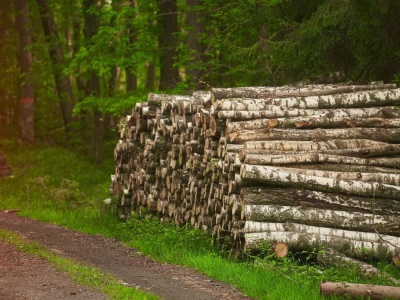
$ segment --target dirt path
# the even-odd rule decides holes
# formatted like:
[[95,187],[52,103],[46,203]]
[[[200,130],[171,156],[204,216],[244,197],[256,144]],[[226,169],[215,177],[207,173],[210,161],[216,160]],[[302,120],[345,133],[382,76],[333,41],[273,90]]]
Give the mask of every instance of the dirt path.
[[[51,224],[20,217],[12,213],[0,212],[0,228],[13,231],[28,239],[55,251],[60,255],[79,261],[103,270],[113,275],[117,278],[128,284],[158,295],[163,299],[180,300],[190,299],[194,300],[250,299],[241,294],[238,290],[227,284],[213,280],[193,270],[173,265],[158,263],[131,249],[125,247],[119,242],[97,235],[89,235],[72,231],[68,229]],[[54,282],[54,286],[62,286],[65,282],[61,279],[58,283]],[[83,299],[102,299],[97,296],[88,296]],[[48,275],[40,278],[46,285]],[[0,299],[8,299],[1,296],[2,281],[0,281]],[[67,297],[56,298],[52,299],[71,299]],[[27,298],[31,299],[47,299],[45,298]]]
[[91,299],[106,300],[108,297],[89,288],[80,286],[75,283],[65,274],[59,272],[52,266],[46,263],[41,259],[25,253],[17,251],[14,247],[0,241],[0,299],[5,300],[43,300],[66,299],[82,300]]

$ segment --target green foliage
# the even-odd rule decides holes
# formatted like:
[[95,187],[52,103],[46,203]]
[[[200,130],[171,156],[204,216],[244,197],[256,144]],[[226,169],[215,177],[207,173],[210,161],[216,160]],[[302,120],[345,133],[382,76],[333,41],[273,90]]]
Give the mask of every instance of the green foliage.
[[277,71],[277,82],[287,82],[308,79],[315,79],[333,72],[339,72],[349,80],[357,81],[380,80],[391,81],[398,70],[395,54],[400,48],[400,43],[391,37],[399,33],[400,27],[392,22],[399,17],[400,9],[398,2],[388,1],[296,1],[297,5],[292,1],[286,1],[272,7],[273,11],[271,15],[276,26],[275,33],[270,40],[272,60],[271,64]]
[[[288,1],[272,1],[266,0],[238,1],[231,3],[215,0],[205,0],[202,8],[206,13],[206,34],[202,41],[206,47],[203,62],[211,85],[223,86],[252,85],[276,85],[296,82],[300,80],[315,81],[350,80],[362,82],[373,80],[391,81],[398,72],[400,41],[393,36],[399,36],[400,26],[394,21],[400,17],[400,3],[392,1]],[[338,78],[332,78],[332,73],[339,74]]]
[[89,112],[95,109],[104,113],[108,115],[114,115],[119,116],[124,115],[130,113],[132,109],[136,103],[145,101],[147,97],[147,91],[143,90],[138,90],[133,93],[128,94],[124,93],[119,93],[112,96],[106,96],[102,97],[96,96],[90,96],[83,99],[78,103],[75,106],[73,111],[75,116],[77,116],[81,113],[85,112]]
[[[155,4],[151,1],[140,1],[135,9],[132,6],[114,7],[106,5],[100,10],[94,11],[101,17],[101,25],[97,33],[89,41],[85,41],[85,46],[80,47],[69,67],[64,71],[68,74],[76,74],[77,71],[84,78],[93,72],[101,76],[109,77],[113,67],[117,66],[122,69],[139,67],[150,61],[154,61],[154,56],[157,50],[156,33],[148,26],[153,23],[155,19],[154,14]],[[130,39],[129,32],[133,30],[134,40],[133,44]]]
[[[363,82],[379,80],[400,82],[399,64],[400,60],[400,2],[389,0],[376,1],[368,0],[343,1],[273,0],[244,0],[229,2],[218,0],[203,0],[200,5],[191,8],[203,15],[198,19],[205,24],[204,31],[194,33],[202,50],[189,48],[188,39],[194,29],[187,26],[189,7],[185,0],[178,0],[178,7],[177,56],[173,59],[182,76],[175,89],[160,92],[184,94],[196,88],[208,89],[212,86],[276,85],[301,82],[322,82],[345,81]],[[71,79],[75,108],[75,131],[82,132],[82,128],[89,128],[78,137],[84,143],[93,138],[89,124],[91,111],[101,111],[105,116],[126,114],[135,103],[146,99],[146,93],[157,89],[161,64],[159,55],[166,49],[160,49],[159,39],[162,35],[159,26],[160,15],[158,10],[159,2],[139,0],[133,5],[128,1],[103,1],[100,7],[89,8],[90,12],[98,16],[100,25],[96,34],[89,39],[84,38],[85,21],[82,1],[62,1],[48,0],[53,13],[65,61],[64,65],[52,66],[48,51],[53,39],[45,39],[36,2],[30,1],[34,61],[33,70],[35,81],[35,128],[38,139],[45,142],[61,144],[65,141],[59,96],[56,91],[53,72],[54,68],[61,69]],[[1,49],[2,58],[0,73],[0,104],[3,109],[0,115],[1,120],[17,119],[18,73],[16,54],[18,46],[15,32],[12,27],[13,7],[6,4],[2,11],[4,17],[0,23],[0,30],[6,46]],[[100,79],[100,93],[90,93],[86,80],[95,75]],[[130,94],[126,94],[127,73],[136,75],[138,88]],[[190,70],[199,70],[203,72],[200,84],[191,78]],[[194,51],[199,51],[197,59],[193,58]]]

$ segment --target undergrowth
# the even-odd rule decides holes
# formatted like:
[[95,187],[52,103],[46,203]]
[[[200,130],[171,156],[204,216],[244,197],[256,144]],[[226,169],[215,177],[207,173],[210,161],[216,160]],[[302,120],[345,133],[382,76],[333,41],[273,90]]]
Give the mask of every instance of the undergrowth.
[[[320,281],[331,281],[380,284],[389,285],[383,278],[375,277],[369,278],[355,269],[343,267],[325,268],[313,263],[310,258],[318,253],[291,253],[288,257],[281,259],[275,258],[271,251],[271,247],[267,245],[256,255],[248,254],[238,259],[228,259],[226,254],[214,245],[212,237],[207,233],[189,228],[179,228],[167,223],[160,224],[157,220],[134,215],[127,221],[120,221],[116,215],[103,207],[103,200],[109,196],[110,175],[114,173],[113,163],[111,159],[99,166],[93,165],[83,157],[58,147],[37,147],[33,149],[16,148],[12,142],[6,141],[2,146],[8,162],[13,168],[14,177],[0,178],[0,209],[21,209],[21,215],[45,221],[52,222],[80,231],[93,234],[99,234],[120,239],[127,245],[135,248],[157,260],[186,266],[196,269],[209,276],[235,285],[247,295],[259,299],[321,299],[319,292]],[[378,268],[389,273],[395,278],[400,279],[400,270],[395,268],[385,261],[376,262]],[[107,155],[112,159],[112,153]]]

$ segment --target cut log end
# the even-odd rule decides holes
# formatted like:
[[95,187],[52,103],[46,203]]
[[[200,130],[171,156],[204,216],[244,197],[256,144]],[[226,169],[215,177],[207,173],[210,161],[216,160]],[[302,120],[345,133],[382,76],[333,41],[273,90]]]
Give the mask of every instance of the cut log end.
[[269,119],[267,122],[267,126],[270,127],[276,127],[279,123],[280,122],[276,119]]
[[289,249],[288,245],[282,242],[279,242],[275,244],[273,248],[275,256],[279,258],[286,257],[288,254]]

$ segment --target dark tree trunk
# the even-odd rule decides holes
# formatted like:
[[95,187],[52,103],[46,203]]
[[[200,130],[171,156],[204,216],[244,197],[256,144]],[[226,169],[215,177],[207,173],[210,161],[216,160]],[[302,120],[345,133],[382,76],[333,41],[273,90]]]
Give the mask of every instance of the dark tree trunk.
[[146,85],[146,89],[150,90],[150,91],[154,89],[155,79],[155,64],[152,62],[148,62],[147,67]]
[[[92,12],[93,7],[100,7],[101,3],[99,0],[84,0],[83,3],[85,25],[84,28],[84,36],[87,43],[90,43],[90,39],[97,33],[99,26],[100,21],[98,16]],[[103,131],[103,127],[104,125],[102,120],[103,118],[102,113],[95,107],[93,111],[94,124],[94,142],[95,160],[97,163],[101,162],[104,158]],[[86,83],[85,96],[100,96],[100,85],[99,78],[95,71],[92,71]]]
[[[0,126],[7,125],[14,121],[15,111],[17,104],[16,94],[18,73],[15,70],[14,66],[18,64],[17,58],[13,47],[16,46],[17,40],[16,33],[14,25],[15,21],[14,16],[15,16],[13,2],[11,1],[4,1],[0,10],[0,39],[2,46],[0,46],[0,58],[0,79],[1,77],[0,86]],[[7,47],[3,46],[5,45],[10,45]]]
[[186,0],[189,10],[187,14],[187,25],[188,35],[187,39],[188,49],[191,57],[188,63],[186,73],[188,82],[194,83],[199,87],[199,81],[202,79],[203,73],[202,69],[200,68],[202,61],[201,56],[204,50],[201,41],[201,37],[205,31],[205,26],[203,18],[203,13],[201,7],[201,0]]
[[37,0],[41,17],[44,33],[46,37],[49,49],[50,58],[51,58],[53,66],[53,70],[57,93],[60,100],[60,106],[67,139],[70,137],[70,130],[69,126],[72,121],[73,97],[71,84],[68,76],[63,75],[64,59],[64,54],[61,46],[52,11],[48,4],[47,0]]
[[[117,65],[113,65],[111,68],[110,76],[108,80],[107,94],[112,97],[117,87],[118,68]],[[115,12],[119,12],[121,8],[121,4],[120,0],[113,0],[112,3],[112,7]],[[115,27],[116,15],[112,15],[110,22],[110,27]],[[110,48],[109,52],[115,54],[115,46],[110,44]]]
[[34,122],[34,95],[33,76],[31,68],[32,62],[32,52],[30,48],[32,43],[29,19],[29,15],[28,0],[15,0],[14,3],[16,11],[16,24],[19,37],[19,52],[20,74],[21,78],[20,89],[19,111],[20,115],[20,141],[24,144],[33,145],[35,141]]
[[[82,35],[81,26],[81,19],[79,15],[79,13],[75,12],[72,16],[72,33],[73,31],[72,38],[72,59],[77,54],[81,46],[81,33]],[[85,85],[84,81],[81,77],[77,76],[76,75],[75,79],[78,90],[82,93],[86,92],[85,91]],[[70,0],[70,6],[74,6],[74,0]]]
[[159,16],[160,32],[159,36],[160,56],[160,89],[166,89],[174,87],[177,83],[179,79],[179,75],[178,68],[174,66],[174,60],[177,54],[176,48],[177,46],[177,40],[176,33],[178,32],[177,13],[177,0],[160,0],[158,4],[160,18]]
[[137,76],[133,67],[127,67],[126,70],[126,88],[127,92],[133,91],[137,89]]
[[[128,66],[126,69],[126,88],[127,92],[133,91],[137,89],[137,81],[136,68],[133,66]],[[136,42],[136,33],[133,25],[128,25],[128,29],[129,45],[132,50],[134,48],[133,47]],[[129,3],[130,8],[135,10],[136,4],[134,0],[130,0]],[[128,20],[129,24],[133,24],[133,20]]]

